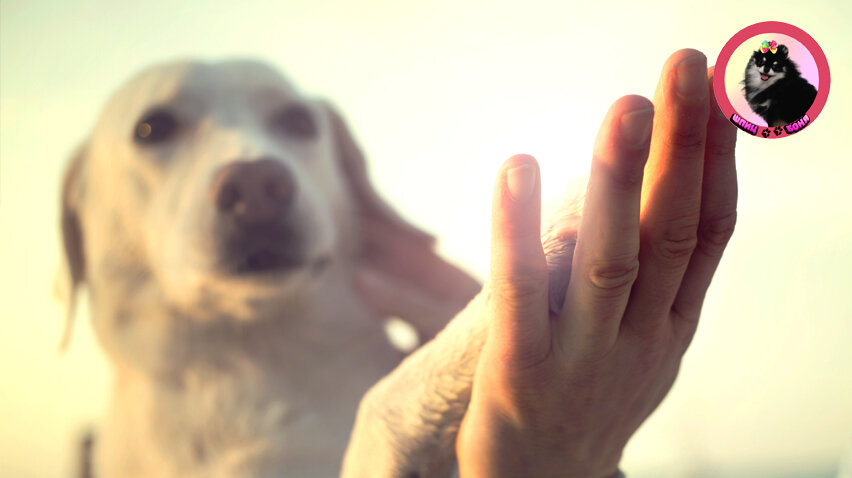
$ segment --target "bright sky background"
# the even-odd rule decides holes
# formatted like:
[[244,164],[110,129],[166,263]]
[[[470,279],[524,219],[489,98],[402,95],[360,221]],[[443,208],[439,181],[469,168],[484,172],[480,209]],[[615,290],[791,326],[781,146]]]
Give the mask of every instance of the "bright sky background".
[[440,237],[442,251],[481,278],[487,273],[490,191],[498,163],[515,152],[533,153],[543,165],[545,196],[552,197],[587,167],[595,131],[610,102],[629,92],[651,96],[665,57],[682,46],[700,49],[713,61],[728,38],[749,24],[772,19],[793,23],[809,32],[822,45],[831,66],[832,90],[822,114],[803,132],[783,140],[768,141],[741,134],[738,152],[740,195],[738,228],[709,293],[700,328],[672,392],[632,441],[622,464],[629,476],[716,477],[798,472],[810,476],[833,467],[852,438],[852,161],[849,148],[852,3],[832,0],[762,4],[735,2],[557,2],[437,1],[183,2],[152,0],[143,2],[2,0],[0,16],[0,314],[0,477],[67,477],[76,433],[99,417],[107,404],[109,371],[91,335],[87,307],[80,308],[72,349],[62,358],[55,353],[63,319],[49,292],[59,259],[58,202],[61,171],[72,150],[84,140],[107,96],[133,73],[157,61],[179,57],[222,58],[250,55],[278,66],[306,91],[331,99],[343,111],[370,159],[373,178],[381,190],[405,215]]

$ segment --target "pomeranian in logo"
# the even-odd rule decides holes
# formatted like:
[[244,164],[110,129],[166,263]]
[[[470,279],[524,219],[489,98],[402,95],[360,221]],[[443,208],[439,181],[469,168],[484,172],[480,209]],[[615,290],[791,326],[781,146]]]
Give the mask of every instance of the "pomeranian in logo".
[[802,77],[797,66],[788,56],[789,52],[788,47],[773,40],[762,42],[760,49],[755,51],[751,57],[745,71],[744,86],[745,96],[751,109],[765,120],[769,126],[783,126],[794,122],[804,116],[816,98],[817,89]]

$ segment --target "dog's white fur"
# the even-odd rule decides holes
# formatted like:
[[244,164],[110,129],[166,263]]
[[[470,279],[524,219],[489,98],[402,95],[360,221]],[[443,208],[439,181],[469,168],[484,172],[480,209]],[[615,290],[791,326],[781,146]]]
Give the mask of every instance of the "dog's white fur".
[[[363,159],[339,115],[325,103],[306,99],[276,72],[255,62],[235,61],[216,64],[180,62],[156,66],[133,78],[110,99],[91,134],[68,168],[62,194],[62,222],[66,259],[63,288],[71,315],[77,286],[87,285],[96,334],[115,372],[112,405],[96,443],[98,477],[266,477],[328,477],[338,475],[361,395],[398,364],[402,354],[391,346],[384,331],[383,319],[392,314],[407,319],[427,341],[480,289],[476,281],[434,255],[432,238],[400,218],[378,197],[369,183]],[[216,172],[229,163],[272,157],[290,170],[298,187],[292,211],[303,234],[304,265],[287,271],[244,276],[229,274],[216,268],[215,221],[209,192]],[[294,101],[307,106],[319,132],[311,141],[297,141],[272,134],[266,126],[271,114]],[[176,137],[162,145],[144,146],[133,140],[139,118],[154,106],[169,108],[181,121]],[[362,455],[350,450],[348,462],[367,466],[377,456],[368,448]],[[454,357],[432,357],[454,376],[458,369]],[[388,422],[363,418],[360,427],[379,427]],[[428,373],[433,364],[420,360],[417,373]],[[420,426],[409,419],[399,422],[408,428]],[[458,344],[459,350],[468,350],[472,344]],[[466,405],[463,395],[455,408]]]

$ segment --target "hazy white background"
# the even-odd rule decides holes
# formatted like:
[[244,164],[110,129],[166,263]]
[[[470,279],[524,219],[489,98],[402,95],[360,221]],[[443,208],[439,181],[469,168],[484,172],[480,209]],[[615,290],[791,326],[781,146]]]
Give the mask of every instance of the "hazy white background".
[[701,325],[672,392],[630,443],[622,465],[630,476],[712,477],[723,476],[829,476],[852,436],[852,156],[849,152],[852,3],[831,1],[753,3],[735,2],[495,2],[388,1],[228,2],[5,1],[0,2],[0,356],[0,477],[68,476],[77,432],[97,420],[107,403],[109,372],[91,335],[86,306],[81,308],[71,350],[62,358],[55,352],[61,329],[61,310],[51,301],[50,290],[59,255],[58,200],[61,171],[70,152],[84,140],[108,94],[131,75],[156,61],[178,57],[223,58],[249,55],[279,66],[307,91],[333,100],[344,112],[371,161],[371,172],[380,189],[406,216],[440,236],[442,251],[482,278],[487,272],[490,190],[498,163],[513,153],[530,152],[541,160],[547,198],[586,168],[595,131],[610,102],[625,93],[652,95],[663,61],[681,46],[701,49],[713,61],[728,38],[751,22],[782,20],[806,29],[822,46],[831,66],[832,90],[822,114],[804,131],[787,139],[768,141],[741,134],[738,149],[740,199],[738,228],[708,296]]

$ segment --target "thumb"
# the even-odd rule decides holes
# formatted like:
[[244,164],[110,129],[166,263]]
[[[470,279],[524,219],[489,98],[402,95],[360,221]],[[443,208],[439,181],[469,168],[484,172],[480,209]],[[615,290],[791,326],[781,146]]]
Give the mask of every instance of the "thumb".
[[541,193],[539,168],[534,158],[527,155],[516,155],[504,162],[499,171],[494,193],[492,211],[492,233],[489,312],[491,318],[489,341],[499,355],[508,359],[511,363],[520,367],[537,363],[548,354],[550,339],[550,325],[548,307],[548,273],[540,236],[541,212]]

